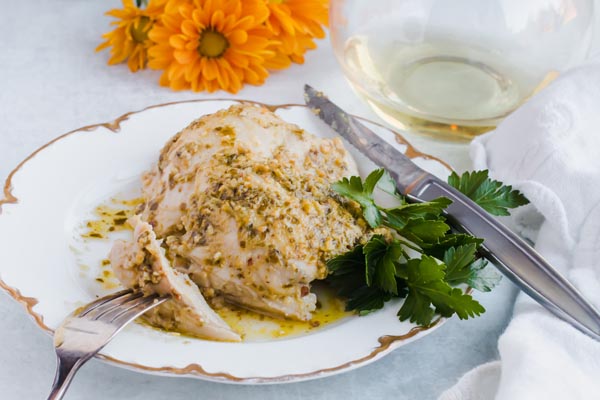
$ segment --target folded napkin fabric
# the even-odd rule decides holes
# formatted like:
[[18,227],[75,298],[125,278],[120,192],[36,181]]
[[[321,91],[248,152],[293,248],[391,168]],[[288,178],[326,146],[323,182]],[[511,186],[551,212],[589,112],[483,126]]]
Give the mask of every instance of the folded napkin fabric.
[[[596,308],[600,310],[600,66],[590,65],[567,72],[508,117],[494,131],[475,139],[470,148],[475,169],[489,169],[492,177],[515,186],[527,196],[532,204],[516,211],[512,218],[520,234],[535,241],[535,248],[571,281]],[[498,343],[500,360],[480,366],[466,374],[456,385],[441,395],[440,400],[505,400],[538,399],[553,400],[600,399],[600,344],[554,316],[521,292],[517,298],[512,319]]]

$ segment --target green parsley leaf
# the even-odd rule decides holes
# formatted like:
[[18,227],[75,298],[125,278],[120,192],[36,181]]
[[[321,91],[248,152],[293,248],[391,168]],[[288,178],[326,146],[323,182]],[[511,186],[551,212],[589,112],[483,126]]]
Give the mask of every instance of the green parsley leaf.
[[366,286],[365,277],[365,259],[362,245],[357,245],[352,250],[328,260],[326,264],[328,269],[328,274],[327,281],[338,290],[338,295],[348,298],[351,298],[356,290],[363,286]]
[[377,185],[378,188],[387,193],[398,198],[404,203],[405,201],[404,197],[398,194],[395,181],[387,171],[384,172]]
[[438,259],[443,260],[445,252],[450,248],[473,243],[478,247],[483,243],[483,239],[466,234],[458,233],[448,233],[436,243],[422,245],[423,249],[423,253],[434,257]]
[[346,310],[348,311],[357,310],[362,317],[372,312],[383,308],[385,302],[389,301],[391,299],[392,295],[374,287],[362,286],[356,290],[346,304]]
[[333,184],[332,188],[338,193],[357,202],[361,205],[363,212],[363,216],[369,225],[373,228],[378,227],[382,221],[382,216],[373,198],[373,192],[379,180],[384,174],[384,169],[379,169],[370,173],[365,180],[363,185],[361,178],[357,176],[353,176],[349,178],[345,178]]
[[489,292],[501,281],[502,275],[492,266],[488,265],[487,260],[480,258],[470,265],[471,274],[465,282],[474,289],[484,292]]
[[446,309],[452,310],[462,320],[478,316],[485,312],[485,308],[470,295],[465,293],[460,288],[452,288],[444,282],[439,281],[433,284],[424,290],[436,307],[436,311],[447,318],[453,314]]
[[442,214],[443,210],[451,203],[451,200],[442,197],[429,202],[409,204],[405,204],[398,207],[384,210],[385,214],[384,225],[396,230],[401,236],[420,246],[429,243],[437,243],[447,232],[451,228],[444,222],[445,218]]
[[481,258],[476,260],[477,245],[474,243],[450,248],[445,252],[443,260],[447,267],[445,281],[451,285],[467,284],[475,289],[483,292],[487,292],[497,285],[501,279],[501,275],[492,268],[486,268],[487,264],[487,260]]
[[366,178],[364,182],[364,192],[370,196],[372,196],[372,195],[377,184],[385,172],[384,169],[377,169],[373,171],[372,171]]
[[431,301],[419,291],[412,288],[409,288],[408,294],[403,304],[397,314],[401,321],[409,320],[414,323],[424,326],[430,325],[435,314],[435,309],[431,307]]
[[363,245],[357,245],[351,250],[328,260],[326,263],[330,276],[333,275],[337,276],[355,273],[356,271],[361,269],[365,264],[363,253]]
[[424,255],[419,259],[409,259],[406,264],[400,265],[397,272],[398,276],[405,279],[408,289],[408,295],[398,314],[400,320],[409,320],[425,326],[431,323],[433,317],[436,312],[447,317],[455,313],[462,319],[466,319],[482,313],[486,310],[469,295],[457,288],[452,288],[445,280],[445,270],[446,266],[432,257]]
[[456,247],[452,247],[447,250],[444,255],[443,260],[446,265],[446,280],[451,284],[455,283],[456,284],[464,283],[468,277],[470,271],[468,267],[475,261],[477,246],[473,243],[468,244]]
[[459,177],[454,171],[448,178],[448,183],[471,199],[492,215],[501,216],[509,215],[508,209],[517,207],[528,203],[528,201],[522,193],[517,190],[513,190],[512,186],[504,185],[500,182],[490,179],[487,170],[466,172]]
[[405,227],[401,229],[398,229],[398,233],[403,237],[420,246],[422,246],[427,243],[437,243],[446,233],[450,228],[447,224],[442,221],[431,221],[421,218],[416,218],[408,221]]
[[442,197],[429,202],[406,204],[393,208],[384,210],[386,215],[386,225],[394,229],[401,230],[411,219],[422,218],[426,220],[436,221],[443,220],[442,213],[447,206],[453,202],[449,198]]
[[395,264],[404,253],[402,247],[399,242],[393,241],[388,244],[382,235],[375,235],[363,246],[363,252],[365,256],[366,274],[366,283],[370,286],[375,286],[386,292],[394,294],[398,294],[398,290],[395,276],[396,268]]
[[[375,286],[368,286],[365,280],[366,258],[363,252],[364,248],[361,244],[353,249],[345,253],[328,260],[327,265],[329,272],[326,281],[337,290],[338,295],[347,298],[346,310],[350,311],[355,310],[359,312],[359,315],[365,315],[371,312],[382,308],[385,302],[391,300],[392,294],[386,292]],[[403,284],[401,281],[397,287],[403,288]]]

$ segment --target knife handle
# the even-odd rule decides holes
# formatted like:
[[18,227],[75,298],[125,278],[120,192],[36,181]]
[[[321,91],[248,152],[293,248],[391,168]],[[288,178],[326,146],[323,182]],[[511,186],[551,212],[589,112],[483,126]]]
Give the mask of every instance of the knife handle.
[[494,263],[498,269],[528,295],[557,316],[596,340],[600,340],[600,315],[572,284],[555,269],[538,253],[522,239],[504,226],[483,209],[457,190],[435,177],[428,175],[414,186],[408,195],[422,201],[429,201],[442,196],[450,198],[453,202],[447,209],[449,223],[458,229],[485,240],[482,246],[483,254]]

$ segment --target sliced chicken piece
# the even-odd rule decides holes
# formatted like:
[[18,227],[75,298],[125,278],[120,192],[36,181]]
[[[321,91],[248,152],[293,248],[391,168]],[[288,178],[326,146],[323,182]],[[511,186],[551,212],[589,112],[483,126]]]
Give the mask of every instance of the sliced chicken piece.
[[173,138],[162,151],[156,167],[143,177],[143,191],[146,202],[142,217],[153,225],[159,237],[165,238],[168,249],[187,261],[179,270],[187,273],[203,289],[211,289],[228,301],[263,312],[303,320],[309,320],[316,304],[316,296],[310,293],[310,282],[326,277],[326,260],[351,248],[366,234],[366,224],[352,204],[335,199],[330,185],[345,176],[357,174],[356,165],[339,140],[318,138],[283,120],[267,109],[249,105],[235,106],[197,120]]
[[115,274],[123,285],[147,293],[157,293],[161,295],[171,295],[172,299],[145,314],[145,318],[153,325],[172,331],[177,331],[202,338],[225,341],[241,341],[240,335],[232,330],[208,305],[195,283],[191,281],[187,275],[178,272],[172,268],[157,240],[151,226],[141,220],[139,216],[135,216],[127,220],[134,229],[133,242],[117,241],[110,252],[110,261]]

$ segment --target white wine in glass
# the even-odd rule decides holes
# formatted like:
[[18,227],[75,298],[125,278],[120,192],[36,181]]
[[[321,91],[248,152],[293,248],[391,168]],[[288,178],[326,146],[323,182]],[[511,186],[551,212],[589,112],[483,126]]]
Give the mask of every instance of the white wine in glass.
[[505,117],[531,96],[548,84],[563,70],[582,61],[589,50],[593,3],[589,1],[545,0],[528,3],[516,0],[490,1],[457,0],[450,2],[442,0],[379,0],[375,2],[355,1],[331,1],[331,34],[335,52],[351,85],[383,119],[399,128],[448,140],[466,140],[492,129]]

